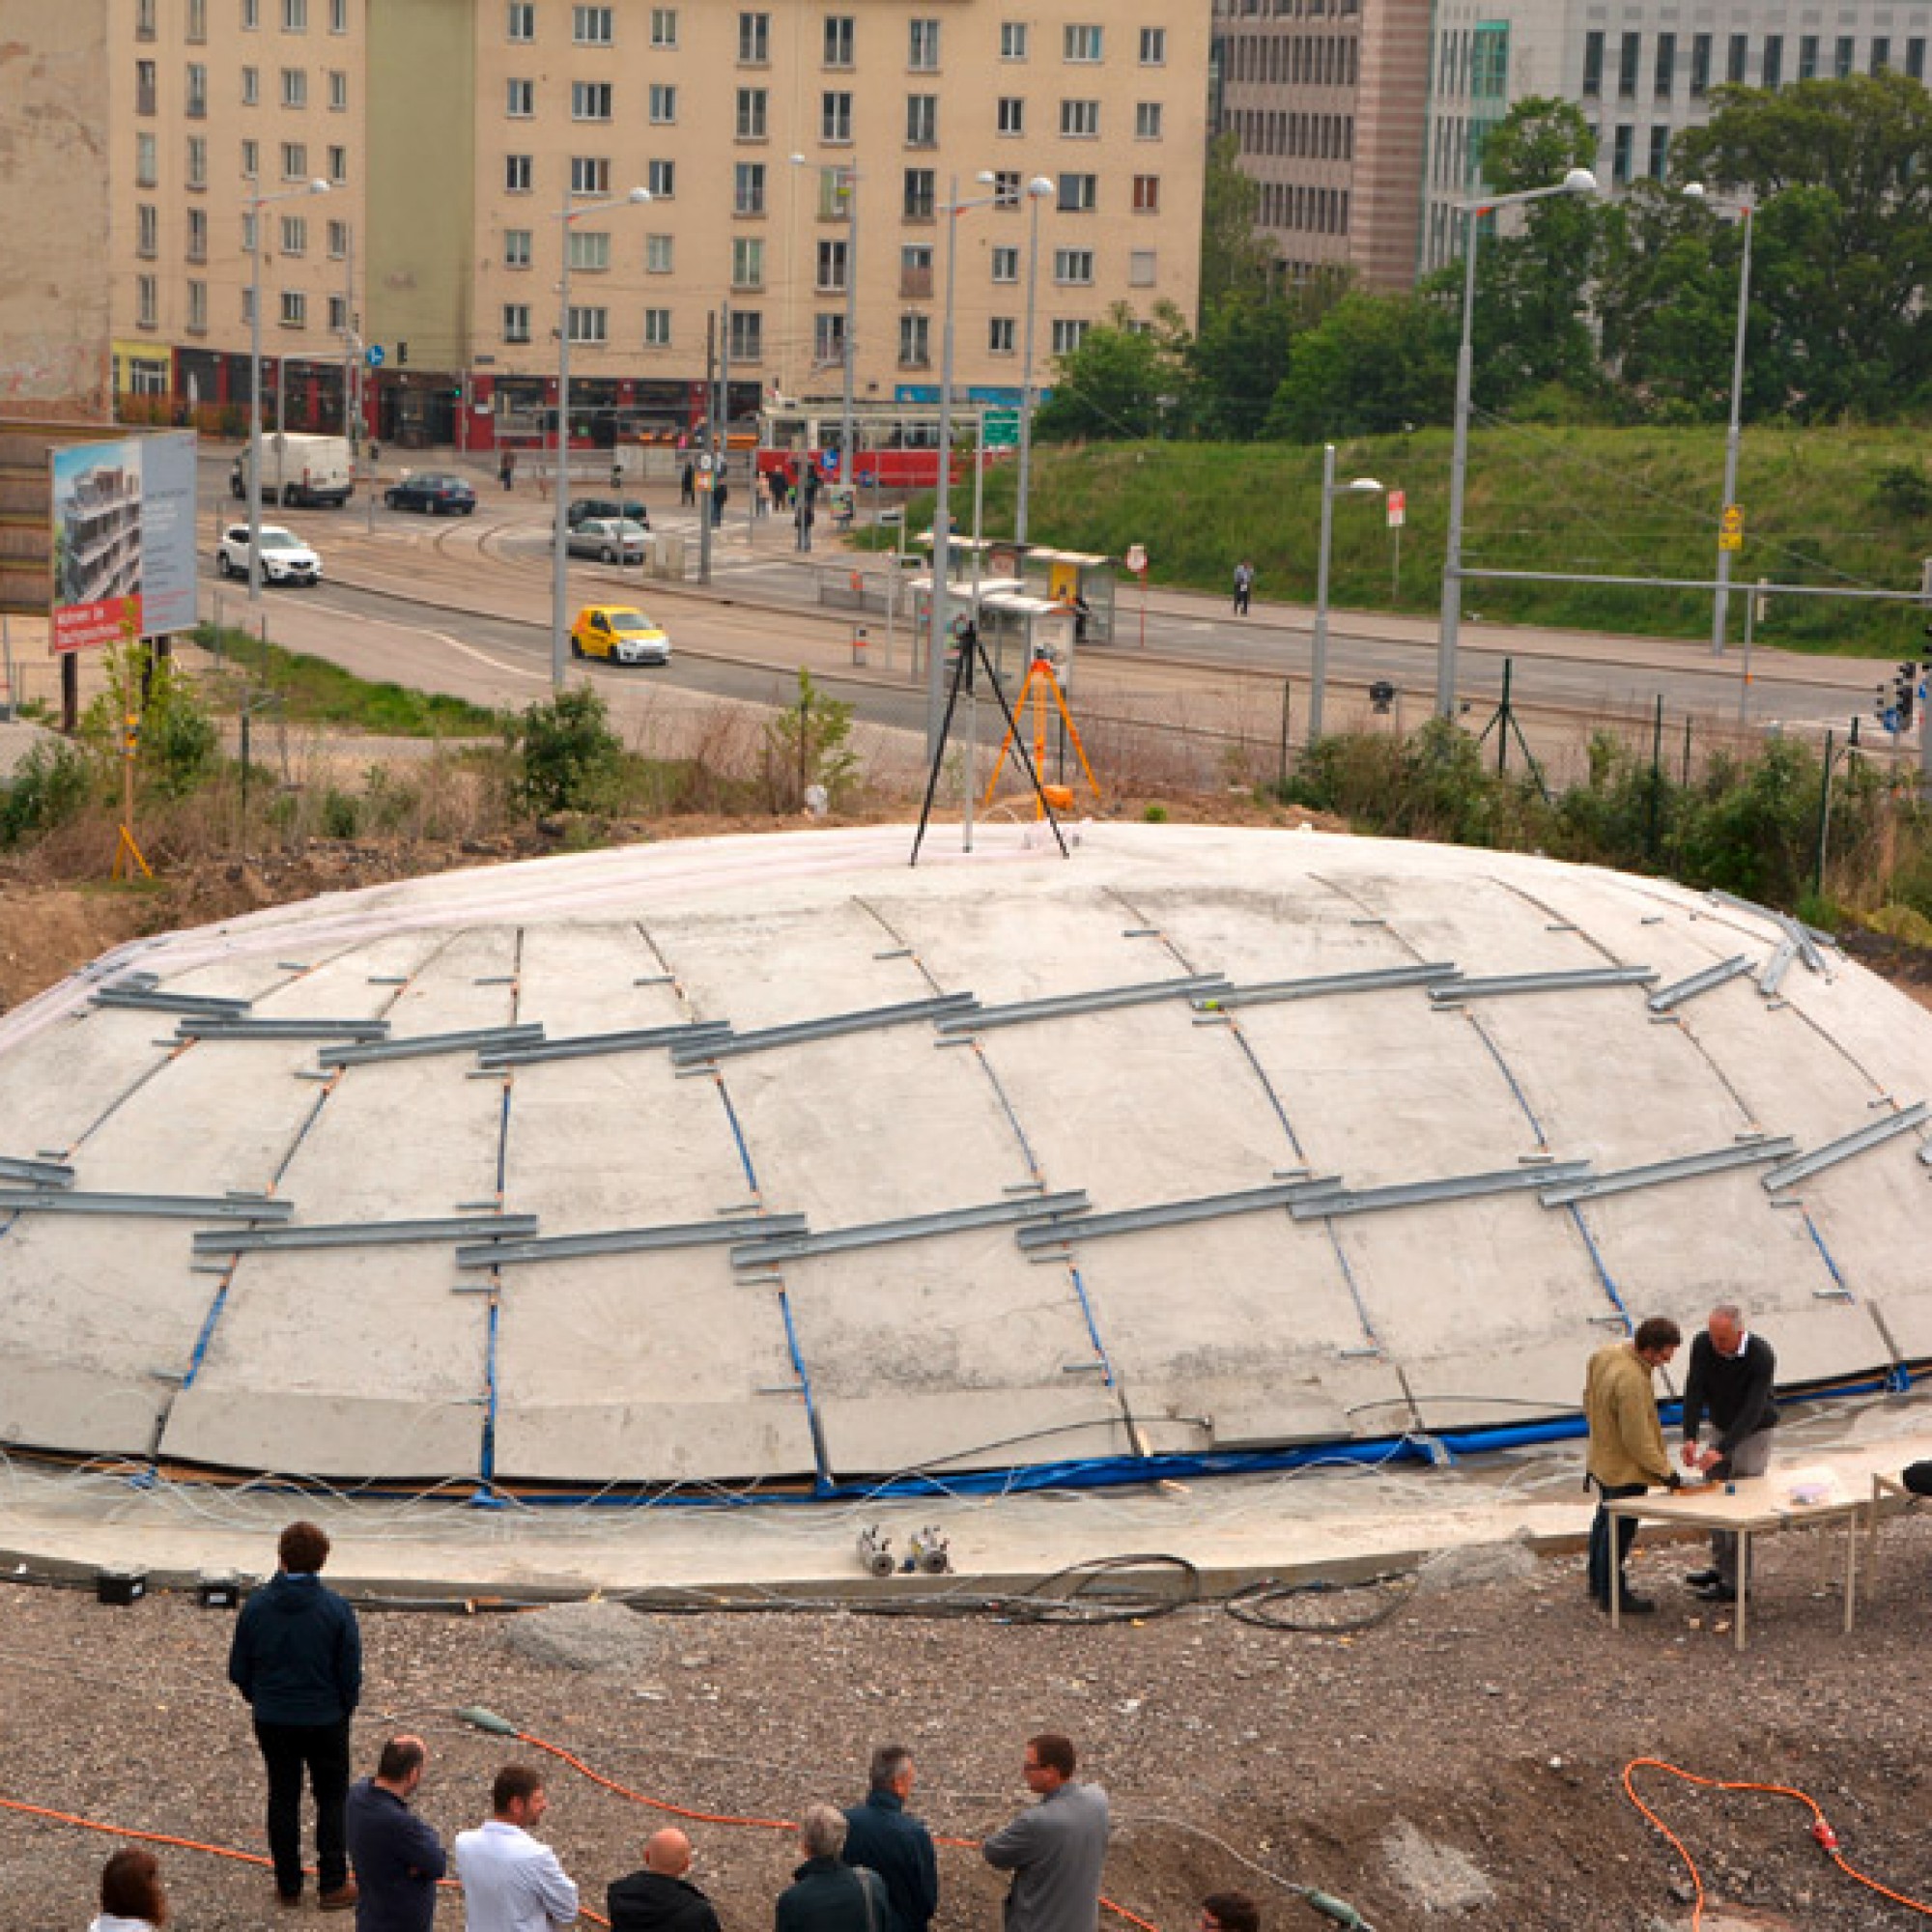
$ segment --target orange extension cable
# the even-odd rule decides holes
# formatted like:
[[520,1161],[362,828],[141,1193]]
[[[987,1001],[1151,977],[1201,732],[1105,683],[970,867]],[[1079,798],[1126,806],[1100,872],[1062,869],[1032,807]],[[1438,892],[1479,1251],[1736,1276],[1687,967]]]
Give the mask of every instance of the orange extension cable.
[[1919,1915],[1932,1918],[1932,1907],[1893,1890],[1852,1866],[1842,1855],[1836,1835],[1819,1804],[1806,1793],[1794,1787],[1748,1781],[1717,1779],[1694,1774],[1656,1757],[1639,1757],[1625,1765],[1622,1781],[1627,1797],[1657,1832],[1670,1843],[1687,1867],[1695,1890],[1691,1932],[1699,1932],[1707,1900],[1699,1870],[1684,1843],[1636,1794],[1633,1774],[1647,1767],[1657,1769],[1693,1785],[1712,1790],[1759,1792],[1792,1799],[1807,1807],[1812,1815],[1811,1834],[1834,1865],[1846,1876],[1890,1901]]

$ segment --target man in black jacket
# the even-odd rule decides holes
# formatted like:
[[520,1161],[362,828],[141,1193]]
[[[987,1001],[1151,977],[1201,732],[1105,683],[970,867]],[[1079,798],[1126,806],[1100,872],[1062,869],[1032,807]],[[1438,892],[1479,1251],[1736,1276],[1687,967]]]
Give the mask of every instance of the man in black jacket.
[[777,1899],[775,1932],[889,1932],[890,1906],[878,1874],[867,1867],[849,1867],[839,1861],[846,1834],[845,1819],[838,1810],[823,1803],[806,1806],[799,1823],[799,1842],[806,1861],[794,1870],[794,1883]]
[[447,1855],[434,1829],[410,1806],[425,1774],[426,1747],[421,1738],[403,1733],[385,1742],[374,1776],[357,1781],[349,1792],[346,1810],[348,1843],[359,1889],[355,1932],[431,1932],[437,1901],[437,1885],[447,1869]]
[[361,1645],[356,1619],[350,1604],[320,1581],[330,1547],[327,1534],[313,1522],[298,1521],[285,1528],[279,1543],[280,1569],[269,1584],[249,1595],[239,1616],[227,1674],[250,1706],[269,1784],[267,1823],[277,1894],[283,1906],[299,1906],[303,1881],[300,1806],[304,1772],[314,1794],[320,1903],[324,1910],[345,1910],[356,1904],[356,1887],[349,1875],[345,1833],[345,1804],[349,1782],[351,1719],[361,1687]]
[[891,1910],[891,1922],[885,1932],[928,1932],[939,1902],[936,1856],[930,1833],[923,1822],[904,1809],[915,1780],[912,1754],[904,1746],[889,1745],[874,1750],[869,1766],[869,1791],[864,1803],[846,1810],[847,1833],[842,1858],[847,1866],[867,1866],[880,1875]]
[[674,1827],[655,1833],[644,1846],[642,1868],[608,1887],[606,1903],[612,1932],[720,1932],[720,1921],[710,1899],[686,1877],[693,1863],[692,1846],[686,1833]]
[[[1711,1310],[1705,1330],[1694,1338],[1690,1350],[1683,1409],[1683,1462],[1717,1482],[1763,1475],[1770,1462],[1772,1430],[1778,1420],[1773,1395],[1776,1357],[1767,1341],[1747,1331],[1740,1307],[1726,1302]],[[1686,1577],[1692,1590],[1716,1603],[1735,1603],[1738,1592],[1738,1538],[1732,1532],[1712,1530],[1712,1566]],[[1708,1415],[1710,1442],[1700,1442],[1700,1427]]]

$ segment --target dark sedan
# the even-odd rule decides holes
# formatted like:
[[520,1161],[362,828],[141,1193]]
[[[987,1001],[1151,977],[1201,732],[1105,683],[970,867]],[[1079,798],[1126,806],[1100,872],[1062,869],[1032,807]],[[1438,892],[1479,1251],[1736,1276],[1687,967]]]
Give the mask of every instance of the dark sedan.
[[384,501],[390,509],[414,511],[430,515],[470,515],[476,506],[476,495],[471,486],[459,476],[445,472],[423,471],[405,477],[384,492]]

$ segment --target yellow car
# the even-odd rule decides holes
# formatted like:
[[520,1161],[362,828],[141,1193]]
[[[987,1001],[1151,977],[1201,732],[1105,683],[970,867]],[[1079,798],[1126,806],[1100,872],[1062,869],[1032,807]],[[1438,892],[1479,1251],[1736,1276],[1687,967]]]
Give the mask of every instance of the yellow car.
[[581,610],[571,630],[571,652],[578,658],[599,658],[625,665],[638,664],[668,665],[671,654],[670,640],[664,629],[645,613],[632,606],[591,605]]

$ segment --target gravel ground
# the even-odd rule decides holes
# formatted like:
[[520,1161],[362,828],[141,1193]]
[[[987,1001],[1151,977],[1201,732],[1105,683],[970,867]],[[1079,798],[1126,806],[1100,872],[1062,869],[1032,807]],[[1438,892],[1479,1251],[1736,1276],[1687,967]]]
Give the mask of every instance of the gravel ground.
[[[1726,1624],[1678,1586],[1699,1549],[1645,1538],[1633,1576],[1663,1607],[1614,1635],[1585,1600],[1578,1558],[1465,1560],[1412,1589],[1296,1598],[1283,1607],[1302,1628],[1254,1629],[1214,1606],[1082,1628],[968,1617],[913,1620],[835,1611],[644,1617],[611,1604],[497,1615],[366,1612],[368,1681],[355,1749],[364,1768],[389,1728],[418,1727],[433,1747],[422,1809],[445,1835],[481,1818],[494,1768],[532,1749],[468,1729],[454,1710],[482,1703],[638,1793],[706,1811],[786,1819],[814,1798],[853,1799],[875,1742],[906,1741],[919,1759],[917,1805],[940,1832],[977,1837],[1021,1803],[1020,1744],[1033,1729],[1066,1729],[1116,1804],[1108,1894],[1157,1928],[1185,1932],[1205,1892],[1237,1883],[1258,1894],[1269,1932],[1327,1924],[1291,1888],[1310,1884],[1350,1901],[1378,1932],[1473,1920],[1529,1931],[1689,1925],[1685,1867],[1623,1796],[1626,1761],[1652,1754],[1705,1776],[1800,1785],[1823,1803],[1853,1864],[1905,1892],[1932,1898],[1919,1684],[1932,1515],[1889,1522],[1871,1595],[1850,1638],[1838,1634],[1841,1539],[1832,1530],[1765,1540],[1751,1651],[1738,1658]],[[262,1786],[253,1741],[222,1676],[232,1615],[168,1594],[111,1608],[79,1592],[0,1583],[0,1798],[257,1853]],[[1788,1799],[1704,1793],[1651,1771],[1640,1786],[1692,1850],[1728,1927],[1890,1928],[1922,1921],[1835,1872],[1809,1837],[1809,1815]],[[83,1927],[111,1840],[70,1824],[0,1809],[6,1927]],[[596,1907],[659,1816],[555,1762],[545,1832]],[[710,1824],[694,1827],[700,1871],[729,1932],[764,1927],[794,1859],[788,1833]],[[195,1850],[165,1849],[179,1932],[241,1932],[271,1921],[267,1874]],[[942,1932],[997,1926],[999,1882],[966,1849],[942,1852]],[[1368,1606],[1389,1614],[1354,1633],[1340,1622]]]

